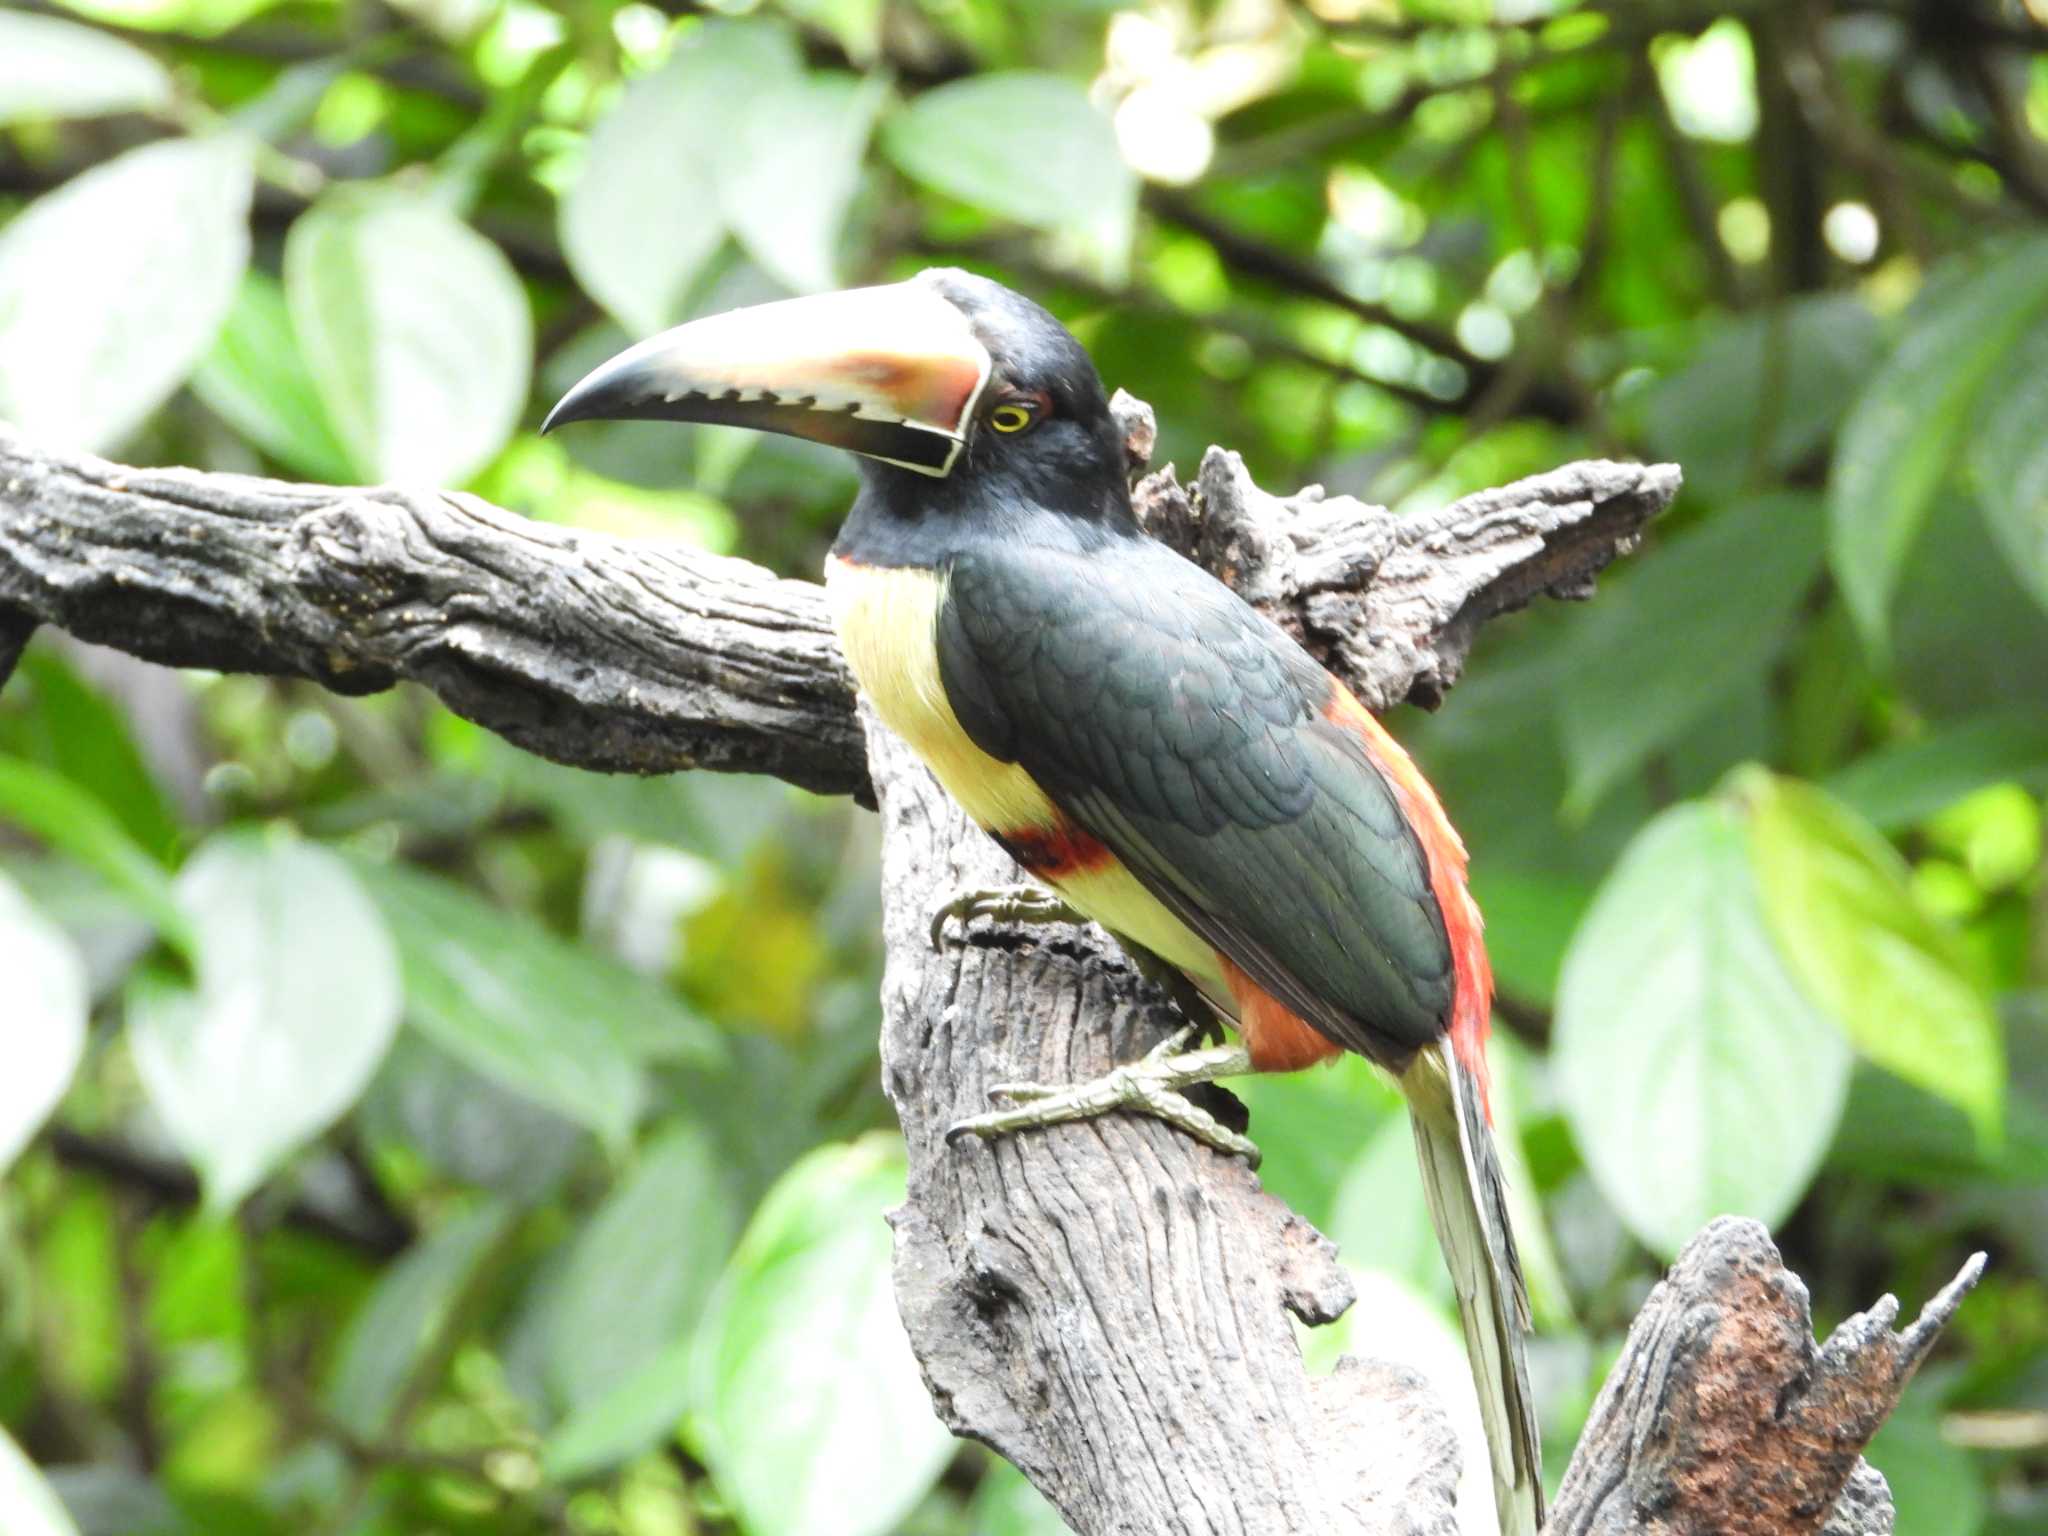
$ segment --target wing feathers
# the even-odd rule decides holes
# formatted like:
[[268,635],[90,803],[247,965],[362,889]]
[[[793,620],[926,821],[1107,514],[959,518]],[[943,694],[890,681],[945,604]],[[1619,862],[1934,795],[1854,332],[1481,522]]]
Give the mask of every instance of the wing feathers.
[[955,561],[939,630],[941,674],[961,722],[984,750],[1019,763],[1077,826],[1103,842],[1175,915],[1332,1040],[1396,1066],[1443,1031],[1454,1004],[1451,952],[1427,857],[1365,740],[1322,717],[1336,684],[1293,641],[1197,568],[1148,540],[1087,557],[1046,550],[981,549]]

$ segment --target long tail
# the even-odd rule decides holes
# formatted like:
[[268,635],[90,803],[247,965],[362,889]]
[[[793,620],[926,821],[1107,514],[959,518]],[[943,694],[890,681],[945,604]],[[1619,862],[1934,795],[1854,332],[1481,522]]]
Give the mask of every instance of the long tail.
[[1523,1344],[1529,1325],[1529,1306],[1507,1211],[1505,1184],[1488,1123],[1482,1088],[1446,1039],[1423,1051],[1400,1080],[1408,1102],[1429,1207],[1455,1290],[1490,1454],[1498,1517],[1503,1536],[1536,1536],[1544,1516],[1539,1439]]

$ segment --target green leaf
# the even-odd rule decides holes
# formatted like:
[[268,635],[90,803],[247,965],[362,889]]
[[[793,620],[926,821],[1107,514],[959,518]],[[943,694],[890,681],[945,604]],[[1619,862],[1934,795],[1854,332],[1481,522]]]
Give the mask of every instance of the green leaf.
[[126,112],[150,111],[167,105],[172,94],[169,74],[148,53],[106,33],[59,19],[0,12],[0,126],[36,119],[84,118]]
[[187,864],[176,881],[177,900],[192,915],[197,986],[189,989],[147,974],[130,985],[128,1035],[137,1071],[171,1138],[199,1169],[212,1210],[231,1210],[287,1157],[349,1109],[376,1069],[398,1025],[401,999],[396,954],[380,917],[345,862],[326,849],[302,842],[232,833],[210,841]]
[[1913,826],[1990,783],[2017,782],[2038,793],[2048,790],[2048,719],[2032,711],[1987,716],[1954,726],[1940,726],[1925,736],[1888,746],[1853,762],[1827,779],[1826,791],[1884,833],[1897,833]]
[[1867,1449],[1868,1461],[1884,1475],[1893,1497],[1896,1536],[1973,1536],[1984,1524],[1988,1512],[1983,1475],[1968,1451],[1943,1439],[1938,1402],[1933,1389],[1923,1382],[1910,1387],[1898,1410],[1877,1433]]
[[2044,607],[2048,607],[2048,429],[2048,310],[2037,311],[2033,327],[2013,351],[1997,380],[1987,391],[1991,403],[1980,427],[1971,435],[1970,461],[1973,477],[1991,530],[2020,582]]
[[1977,426],[1982,389],[2016,341],[2048,306],[2048,239],[2034,236],[2001,241],[1945,264],[1909,315],[1904,336],[1858,399],[1837,440],[1830,478],[1831,562],[1866,645],[1879,654],[1887,648],[1891,603],[1901,572],[1966,436]]
[[2036,1077],[2048,1076],[2048,1016],[2042,998],[2019,994],[2007,999],[2000,1013],[2015,1074],[2008,1088],[2003,1139],[1996,1147],[1987,1149],[1968,1116],[1955,1106],[1865,1061],[1855,1073],[1840,1132],[1827,1157],[1830,1166],[1858,1178],[1921,1186],[1974,1186],[1980,1194],[1999,1184],[2030,1192],[2048,1188],[2048,1083],[2025,1081],[2025,1072],[2037,1060]]
[[822,29],[834,37],[854,63],[865,65],[872,62],[879,51],[883,18],[883,0],[784,0],[780,8],[808,25]]
[[421,1159],[450,1178],[486,1189],[517,1202],[534,1202],[553,1193],[569,1170],[584,1139],[583,1130],[534,1100],[472,1070],[418,1032],[402,1032],[359,1111],[357,1122],[367,1137]]
[[98,800],[151,856],[171,860],[181,839],[178,818],[136,744],[123,711],[81,677],[58,651],[34,646],[21,658],[18,673],[32,688],[32,707],[20,721],[22,753],[49,767]]
[[781,282],[798,291],[831,288],[837,284],[837,250],[846,214],[859,182],[863,152],[882,103],[884,87],[879,79],[861,81],[847,75],[816,74],[769,80],[751,91],[728,144],[713,161],[721,206],[728,226],[757,262]]
[[549,1370],[549,1384],[562,1401],[577,1408],[601,1399],[624,1384],[653,1357],[692,1332],[739,1230],[739,1211],[717,1147],[700,1127],[684,1124],[647,1148],[638,1167],[593,1214],[579,1237],[554,1304]]
[[1560,1096],[1592,1176],[1634,1234],[1668,1260],[1708,1218],[1730,1211],[1774,1223],[1800,1198],[1826,1150],[1844,1103],[1852,1056],[1840,1031],[1810,1003],[1788,973],[1766,928],[1745,834],[1735,808],[1719,800],[1683,804],[1661,814],[1639,833],[1604,884],[1567,957],[1560,985],[1553,1054]]
[[1405,1113],[1389,1116],[1371,1133],[1337,1192],[1327,1230],[1347,1264],[1394,1277],[1416,1293],[1444,1306],[1454,1303],[1454,1294],[1424,1196],[1410,1119]]
[[153,1341],[160,1347],[175,1347],[212,1339],[244,1344],[250,1333],[250,1297],[244,1285],[245,1266],[253,1261],[247,1234],[239,1225],[192,1217],[167,1226],[161,1244],[153,1245],[146,1317]]
[[616,1149],[624,1146],[645,1104],[646,1088],[639,1063],[665,1057],[703,1066],[720,1060],[723,1049],[708,1027],[662,986],[550,933],[528,919],[502,911],[455,885],[412,870],[361,862],[357,866],[397,937],[404,969],[409,1016],[435,1042],[478,1071],[595,1131]]
[[298,473],[326,483],[347,483],[355,472],[347,449],[338,437],[303,357],[281,285],[265,272],[248,271],[219,336],[192,376],[192,387],[209,408],[268,453]]
[[249,256],[248,212],[253,183],[248,147],[226,135],[201,139],[172,139],[131,150],[72,179],[33,204],[0,231],[0,415],[46,445],[104,450],[118,445],[178,387],[208,347],[226,314]]
[[[730,152],[734,123],[743,119],[747,99],[800,83],[803,63],[789,30],[766,22],[715,21],[696,28],[679,41],[666,66],[635,81],[592,133],[581,172],[561,202],[560,231],[564,253],[581,284],[631,333],[648,335],[682,319],[690,289],[726,236],[716,165]],[[772,198],[777,190],[772,177],[763,176],[757,195]]]
[[[116,1195],[96,1181],[82,1187],[67,1179],[65,1192],[47,1208],[46,1224],[34,1242],[37,1281],[50,1295],[63,1297],[62,1307],[43,1310],[67,1380],[94,1394],[117,1389],[127,1361],[122,1338],[125,1299],[122,1288]],[[10,1277],[10,1295],[16,1282]]]
[[1680,370],[1656,384],[1644,404],[1644,429],[1651,456],[1683,464],[1688,494],[1714,502],[1732,500],[1754,485],[1758,471],[1787,472],[1821,450],[1858,389],[1867,379],[1879,349],[1879,325],[1867,306],[1853,294],[1829,294],[1795,300],[1766,313],[1739,317],[1707,337]]
[[524,289],[503,254],[438,201],[388,188],[332,192],[294,223],[285,243],[284,284],[289,313],[315,386],[360,478],[437,485],[460,483],[500,451],[526,405],[532,360],[532,322]]
[[45,1479],[78,1527],[80,1536],[201,1536],[181,1515],[161,1486],[148,1475],[115,1462],[76,1463],[50,1469]]
[[390,916],[404,950],[407,932],[423,924],[442,938],[457,941],[516,989],[565,1014],[589,1020],[596,1031],[587,1037],[572,1030],[563,1043],[609,1055],[619,1051],[638,1061],[678,1064],[701,1071],[725,1064],[726,1044],[717,1031],[669,988],[575,942],[561,938],[523,914],[497,907],[464,887],[410,868],[357,860],[358,872]]
[[704,853],[727,864],[737,864],[761,838],[770,835],[788,804],[787,787],[774,780],[733,774],[649,776],[593,772],[552,763],[493,739],[485,748],[481,770],[519,800],[537,802],[568,831],[587,842],[617,836]]
[[700,1332],[693,1428],[704,1460],[754,1536],[878,1536],[891,1530],[928,1490],[952,1454],[956,1443],[934,1416],[896,1311],[891,1284],[891,1242],[884,1215],[903,1198],[905,1174],[900,1146],[893,1137],[874,1136],[857,1143],[819,1149],[790,1168],[765,1198],[739,1245]]
[[197,947],[191,926],[163,868],[135,844],[108,809],[64,777],[26,762],[0,757],[0,817],[11,821],[51,846],[88,866],[129,899],[156,927],[159,934],[190,961]]
[[50,1487],[4,1429],[0,1426],[0,1528],[10,1536],[78,1536],[77,1529]]
[[7,1067],[0,1075],[0,1175],[5,1171],[63,1097],[84,1051],[89,1009],[88,977],[84,961],[65,933],[38,912],[12,882],[0,875],[0,976],[5,978],[6,1009],[0,1016],[0,1055]]
[[1250,1114],[1251,1133],[1263,1152],[1261,1183],[1318,1227],[1329,1227],[1342,1189],[1363,1139],[1377,1135],[1382,1124],[1406,1124],[1406,1113],[1397,1091],[1361,1057],[1348,1054],[1315,1072],[1255,1075],[1232,1081],[1231,1092],[1243,1102]]
[[1583,817],[1612,786],[1771,665],[1791,633],[1791,619],[1822,566],[1824,517],[1817,497],[1783,492],[1729,507],[1701,528],[1658,548],[1618,582],[1609,582],[1578,632],[1563,679],[1560,711],[1569,776],[1567,811]]
[[1484,916],[1487,946],[1499,992],[1527,1003],[1548,1007],[1553,1000],[1565,951],[1593,896],[1589,882],[1484,865],[1475,867],[1471,886]]
[[[1327,1220],[1318,1223],[1336,1242],[1346,1265],[1397,1279],[1409,1292],[1434,1302],[1447,1317],[1453,1314],[1455,1295],[1424,1195],[1410,1117],[1403,1111],[1381,1117],[1359,1145],[1355,1130],[1348,1139],[1361,1148],[1336,1190]],[[1513,1088],[1521,1064],[1510,1043],[1496,1039],[1491,1051],[1496,1146],[1508,1181],[1511,1208],[1538,1327],[1570,1327],[1569,1302],[1521,1151]]]
[[1939,924],[1914,902],[1904,861],[1876,830],[1812,786],[1748,769],[1730,784],[1750,816],[1750,844],[1770,933],[1804,991],[1832,1018],[1869,1060],[1967,1111],[1987,1141],[1997,1138],[2002,1118],[2004,1063],[2001,1035],[1992,1001],[1973,977],[1957,936]]
[[1959,720],[2006,710],[2041,712],[2041,678],[2048,675],[2048,612],[2020,585],[2008,561],[1996,545],[1980,508],[1961,495],[1941,498],[1931,513],[1920,555],[1907,563],[1891,617],[1897,686],[1916,713],[1930,720]]
[[1012,1464],[999,1461],[992,1465],[977,1487],[971,1507],[968,1527],[978,1536],[1068,1536],[1070,1529],[1055,1509]]
[[900,170],[931,188],[1033,227],[1076,231],[1089,234],[1114,266],[1122,263],[1133,225],[1138,180],[1123,160],[1113,128],[1076,81],[1054,74],[1019,71],[980,75],[926,91],[884,126],[883,145]]
[[543,1446],[542,1462],[545,1475],[555,1481],[575,1481],[604,1470],[655,1445],[674,1433],[691,1403],[695,1384],[695,1335],[684,1334],[639,1367],[613,1389],[568,1413]]
[[63,0],[64,9],[107,24],[132,27],[138,30],[181,33],[192,38],[214,38],[263,11],[274,7],[278,0]]
[[447,1333],[459,1319],[461,1303],[487,1255],[500,1245],[512,1226],[512,1209],[501,1202],[489,1201],[444,1225],[387,1270],[343,1336],[340,1352],[323,1395],[328,1408],[342,1424],[367,1441],[378,1442],[388,1433],[416,1372],[448,1349]]

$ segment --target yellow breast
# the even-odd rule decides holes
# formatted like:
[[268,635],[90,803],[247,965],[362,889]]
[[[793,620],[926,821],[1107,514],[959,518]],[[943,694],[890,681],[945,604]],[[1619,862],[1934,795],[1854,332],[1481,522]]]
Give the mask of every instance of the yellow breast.
[[936,643],[937,616],[946,591],[944,577],[931,570],[864,566],[832,557],[826,562],[826,586],[841,644],[858,684],[886,724],[908,742],[978,825],[998,831],[1051,827],[1058,821],[1054,807],[1021,767],[993,758],[972,743],[947,700],[939,671]]
[[[947,700],[937,662],[936,626],[945,591],[944,577],[930,570],[862,566],[833,557],[826,562],[826,585],[841,643],[858,684],[887,725],[906,740],[970,817],[985,829],[1001,834],[1059,826],[1057,809],[1020,766],[995,759],[972,743]],[[1180,967],[1228,1010],[1232,1005],[1213,950],[1143,888],[1120,862],[1113,861],[1055,881],[1064,898],[1082,912]]]

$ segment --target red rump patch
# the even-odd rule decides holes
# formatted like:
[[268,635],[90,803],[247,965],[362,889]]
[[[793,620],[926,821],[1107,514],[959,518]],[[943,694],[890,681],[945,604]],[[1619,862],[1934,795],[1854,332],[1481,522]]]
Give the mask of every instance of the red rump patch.
[[1053,882],[1102,867],[1112,861],[1113,855],[1105,845],[1062,816],[1053,826],[1031,827],[998,833],[996,838],[1013,859],[1028,871]]
[[1283,1072],[1303,1069],[1339,1055],[1343,1050],[1266,991],[1219,949],[1216,953],[1227,986],[1238,1007],[1238,1027],[1254,1069],[1260,1072]]
[[1360,738],[1394,790],[1405,817],[1418,838],[1428,861],[1432,889],[1442,913],[1453,961],[1455,987],[1449,1034],[1456,1058],[1479,1085],[1489,1125],[1492,1121],[1485,1047],[1489,1031],[1493,981],[1482,935],[1482,919],[1466,885],[1467,853],[1431,786],[1406,752],[1343,684],[1331,679],[1332,694],[1323,711],[1324,719]]

